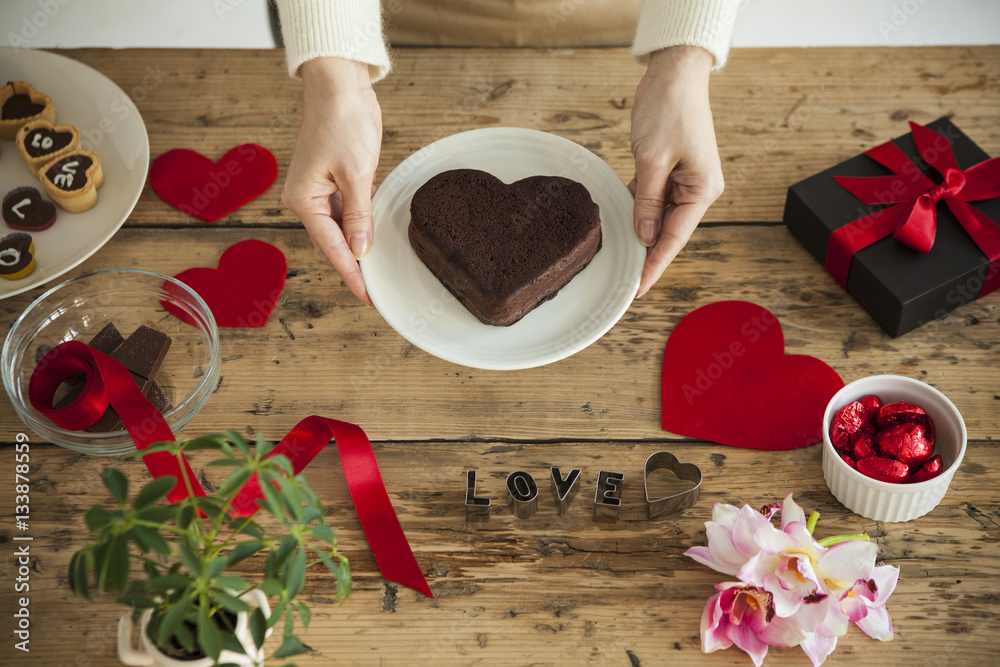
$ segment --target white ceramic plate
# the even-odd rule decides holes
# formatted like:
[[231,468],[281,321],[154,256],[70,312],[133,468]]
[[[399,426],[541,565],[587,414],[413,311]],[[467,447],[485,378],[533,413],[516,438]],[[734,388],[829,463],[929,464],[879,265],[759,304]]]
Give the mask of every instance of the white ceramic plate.
[[[627,310],[638,288],[646,252],[634,233],[632,220],[633,196],[611,168],[592,152],[566,139],[539,131],[515,128],[488,128],[459,133],[432,143],[403,161],[384,181],[373,198],[375,236],[372,250],[360,265],[372,302],[390,325],[414,345],[439,358],[462,365],[489,370],[509,370],[529,368],[555,362],[582,350],[605,334]],[[507,183],[533,175],[564,176],[583,183],[599,206],[602,223],[603,246],[591,263],[554,297],[508,328],[484,325],[458,302],[417,257],[407,241],[411,195],[432,176],[457,167],[485,170]]]
[[[124,223],[141,194],[149,166],[149,146],[145,125],[133,102],[116,84],[99,72],[79,62],[51,53],[28,49],[0,48],[0,85],[9,80],[24,80],[53,99],[57,124],[72,125],[78,128],[83,147],[96,153],[100,159],[105,179],[94,208],[81,213],[69,213],[58,208],[55,225],[44,231],[32,233],[37,267],[27,278],[14,281],[0,279],[0,299],[18,294],[57,278],[82,263],[106,243]],[[0,198],[15,187],[33,186],[49,199],[39,181],[26,165],[13,141],[0,140]],[[0,221],[0,235],[14,232]]]

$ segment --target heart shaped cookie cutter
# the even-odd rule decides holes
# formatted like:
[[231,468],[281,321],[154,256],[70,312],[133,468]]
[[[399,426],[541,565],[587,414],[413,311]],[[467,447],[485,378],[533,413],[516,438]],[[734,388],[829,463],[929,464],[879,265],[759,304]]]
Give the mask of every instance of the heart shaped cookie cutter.
[[[667,451],[659,451],[654,453],[647,458],[644,468],[644,491],[648,518],[653,519],[678,512],[694,505],[699,499],[702,480],[702,473],[700,468],[695,464],[689,462],[681,463],[676,456]],[[651,500],[649,495],[648,480],[650,472],[664,468],[671,470],[678,479],[694,482],[694,487],[663,498]]]

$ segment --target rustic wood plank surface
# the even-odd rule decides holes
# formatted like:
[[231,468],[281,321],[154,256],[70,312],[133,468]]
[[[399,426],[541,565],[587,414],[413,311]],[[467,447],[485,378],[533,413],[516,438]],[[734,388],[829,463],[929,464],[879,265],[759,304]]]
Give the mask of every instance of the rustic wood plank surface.
[[[738,650],[702,655],[697,632],[701,609],[721,576],[681,555],[688,546],[702,543],[712,501],[760,506],[793,490],[803,506],[822,512],[821,535],[865,531],[880,545],[882,559],[901,567],[900,584],[889,605],[897,638],[879,644],[853,628],[827,663],[987,664],[1000,648],[1000,505],[993,450],[1000,423],[1000,295],[994,293],[898,339],[888,338],[779,223],[787,185],[904,131],[907,117],[922,123],[947,114],[990,154],[1000,154],[1000,46],[910,49],[737,49],[726,71],[713,79],[713,105],[728,189],[664,279],[600,341],[567,360],[539,369],[509,373],[479,371],[445,363],[411,346],[373,311],[356,303],[333,271],[319,263],[295,219],[280,205],[280,187],[302,111],[298,84],[287,78],[280,51],[85,50],[66,53],[109,75],[136,101],[149,130],[152,155],[183,145],[216,157],[235,144],[256,140],[274,151],[281,166],[278,186],[210,227],[164,205],[147,187],[123,231],[72,275],[101,268],[139,266],[169,274],[215,263],[223,248],[244,238],[260,238],[280,247],[289,258],[289,281],[270,322],[258,330],[224,330],[220,388],[184,434],[207,434],[225,426],[279,437],[305,414],[323,414],[361,424],[372,438],[393,503],[435,595],[433,601],[382,580],[361,533],[333,451],[324,452],[309,470],[309,482],[323,495],[355,575],[355,592],[343,606],[332,603],[330,577],[312,572],[305,594],[315,612],[304,665],[574,665],[751,664]],[[771,309],[781,320],[788,350],[825,359],[848,381],[870,374],[896,373],[922,379],[948,394],[965,416],[970,440],[966,458],[941,506],[913,523],[872,522],[843,509],[822,482],[819,446],[788,452],[747,451],[683,438],[659,429],[659,369],[666,337],[682,316],[702,305],[724,299],[748,299]],[[627,119],[639,69],[622,49],[556,50],[410,50],[398,51],[395,73],[377,86],[385,120],[380,179],[409,154],[439,137],[471,128],[514,125],[552,131],[595,150],[627,181],[631,176]],[[66,586],[65,565],[86,537],[81,515],[104,497],[96,480],[105,461],[44,444],[31,436],[32,649],[12,664],[114,665],[114,621],[122,611],[106,599],[89,605],[74,599]],[[641,469],[647,455],[664,447],[705,471],[702,500],[679,516],[651,522],[643,519]],[[517,468],[543,479],[549,465],[583,468],[583,489],[564,518],[544,492],[535,518],[520,521],[504,508],[503,478]],[[0,577],[4,635],[14,603],[13,483],[0,486]],[[622,520],[608,525],[591,521],[588,497],[601,468],[626,474]],[[480,470],[480,490],[495,501],[489,523],[467,524],[462,506],[464,469]],[[13,440],[22,427],[6,397],[0,400],[0,456],[13,467]],[[39,291],[0,301],[3,332]],[[808,664],[799,649],[771,651],[767,664]],[[130,479],[141,482],[145,469],[127,463]]]

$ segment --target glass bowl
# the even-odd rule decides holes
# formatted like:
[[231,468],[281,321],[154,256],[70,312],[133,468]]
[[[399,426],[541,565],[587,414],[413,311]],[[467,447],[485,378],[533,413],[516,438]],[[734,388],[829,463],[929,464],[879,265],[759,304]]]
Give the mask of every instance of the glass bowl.
[[[947,397],[936,389],[920,381],[907,377],[891,375],[879,375],[864,378],[848,384],[835,394],[826,408],[823,423],[823,473],[828,486],[835,497],[850,510],[867,518],[879,521],[900,522],[916,519],[933,510],[945,496],[954,475],[963,460],[967,445],[967,433],[964,421],[959,411]],[[933,421],[935,436],[935,452],[942,456],[942,471],[938,476],[922,482],[895,484],[872,479],[848,466],[840,457],[830,439],[829,431],[832,418],[840,408],[869,394],[876,394],[886,404],[902,400],[908,401],[924,408]]]
[[[66,341],[77,340],[87,343],[109,323],[113,323],[125,339],[142,324],[170,336],[171,343],[155,377],[171,406],[162,413],[175,435],[198,413],[214,390],[219,378],[221,361],[219,335],[214,317],[203,299],[187,286],[171,277],[148,271],[122,269],[96,272],[67,281],[49,290],[32,303],[16,321],[7,335],[0,358],[3,385],[16,411],[28,428],[52,443],[87,454],[116,455],[130,451],[135,447],[125,429],[104,433],[65,430],[57,426],[28,402],[28,384],[38,360],[52,347]],[[183,322],[165,309],[161,302],[166,302],[186,314],[194,324]]]

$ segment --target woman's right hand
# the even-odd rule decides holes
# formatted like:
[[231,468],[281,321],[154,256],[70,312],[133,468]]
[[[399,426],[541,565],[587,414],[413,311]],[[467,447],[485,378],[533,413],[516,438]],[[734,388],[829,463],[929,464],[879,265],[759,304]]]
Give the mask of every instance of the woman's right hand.
[[373,235],[371,200],[380,151],[382,131],[381,110],[370,82],[367,64],[337,58],[319,58],[305,62],[300,69],[304,94],[303,120],[288,169],[281,200],[302,222],[321,258],[336,269],[351,291],[364,303],[372,305],[364,284],[358,261],[366,255],[372,245]]

